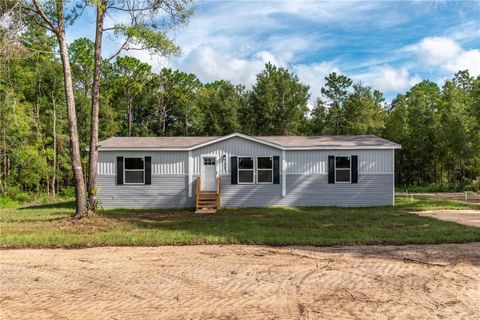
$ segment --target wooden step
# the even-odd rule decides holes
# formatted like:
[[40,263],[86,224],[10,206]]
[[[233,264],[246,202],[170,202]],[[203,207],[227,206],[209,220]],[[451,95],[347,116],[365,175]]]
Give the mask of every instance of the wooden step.
[[206,199],[215,199],[217,198],[217,194],[215,193],[199,193],[198,195],[199,200]]
[[198,208],[198,209],[207,208],[215,208],[216,210],[217,206],[216,208],[216,204],[201,204],[203,205],[199,205]]
[[197,209],[195,212],[195,214],[209,214],[216,213],[217,210],[215,209],[210,209],[204,208],[202,209]]
[[201,179],[200,175],[197,179],[196,203],[196,209],[195,213],[215,213],[218,208],[219,208],[220,204],[220,180],[221,179],[217,178],[217,191],[201,191]]
[[216,201],[214,200],[199,200],[198,203],[199,205],[204,204],[216,204]]

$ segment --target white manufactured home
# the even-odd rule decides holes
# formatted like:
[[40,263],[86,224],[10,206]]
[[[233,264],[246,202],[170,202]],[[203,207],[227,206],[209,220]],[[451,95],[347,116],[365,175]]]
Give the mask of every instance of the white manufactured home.
[[261,136],[255,137],[236,133],[220,137],[114,137],[100,142],[97,184],[99,202],[105,208],[163,208],[196,207],[200,209],[214,209],[221,207],[304,206],[381,206],[394,204],[394,153],[401,145],[373,136]]

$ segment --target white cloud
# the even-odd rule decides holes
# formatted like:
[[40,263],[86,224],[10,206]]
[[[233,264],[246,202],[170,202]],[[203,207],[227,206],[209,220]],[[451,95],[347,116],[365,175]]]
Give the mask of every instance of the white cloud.
[[134,57],[142,62],[147,63],[151,66],[153,71],[155,72],[159,72],[162,68],[167,67],[172,67],[172,65],[167,57],[162,56],[157,54],[152,54],[149,52],[145,50],[133,50],[129,51],[125,51],[121,53],[122,56],[126,55]]
[[422,63],[434,66],[439,66],[449,72],[455,72],[467,69],[473,75],[480,75],[480,51],[477,49],[465,50],[453,39],[446,37],[430,37],[424,39],[417,44],[407,48],[407,51],[413,51]]
[[472,49],[474,50],[463,51],[454,59],[446,64],[447,69],[452,72],[456,72],[460,70],[468,70],[470,74],[475,76],[480,75],[480,51],[477,49]]
[[250,87],[255,81],[256,75],[264,69],[264,65],[269,62],[278,66],[286,66],[287,62],[275,57],[271,52],[265,51],[260,51],[247,58],[237,57],[228,52],[217,49],[209,45],[201,45],[190,52],[186,57],[178,59],[172,59],[172,64],[177,68],[183,71],[193,73],[197,75],[201,81],[208,82],[221,79],[229,80],[236,84],[245,84]]
[[437,65],[445,63],[452,59],[456,57],[462,52],[462,48],[453,40],[449,38],[443,37],[430,37],[424,39],[419,43],[411,47],[413,51],[414,51],[421,61],[429,65]]
[[397,92],[405,90],[418,83],[423,80],[417,75],[410,75],[410,74],[407,68],[403,67],[399,69],[396,69],[388,65],[383,65],[385,66],[374,67],[367,73],[357,76],[358,79],[364,82],[369,85],[373,88],[385,92]]

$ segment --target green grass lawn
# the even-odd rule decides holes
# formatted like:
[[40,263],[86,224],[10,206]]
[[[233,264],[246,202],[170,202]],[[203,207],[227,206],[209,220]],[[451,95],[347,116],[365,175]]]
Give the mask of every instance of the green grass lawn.
[[356,208],[312,207],[298,208],[285,208],[281,207],[263,208],[223,209],[214,214],[198,216],[191,209],[135,210],[107,210],[77,222],[72,222],[69,217],[73,214],[73,202],[67,202],[24,208],[16,206],[6,206],[0,210],[0,246],[4,248],[43,247],[83,247],[116,245],[121,246],[143,246],[183,244],[238,244],[301,245],[403,244],[413,244],[480,241],[480,228],[470,227],[426,217],[421,217],[408,212],[423,210],[480,208],[479,206],[456,201],[440,200],[429,198],[406,198],[398,197],[396,207]]

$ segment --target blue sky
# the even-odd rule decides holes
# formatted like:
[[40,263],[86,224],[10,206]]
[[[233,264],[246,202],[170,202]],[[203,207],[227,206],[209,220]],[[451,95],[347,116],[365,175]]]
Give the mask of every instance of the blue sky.
[[[204,82],[222,79],[251,86],[267,61],[285,67],[298,75],[300,79],[311,87],[312,100],[318,96],[326,75],[334,70],[383,91],[388,99],[404,91],[422,79],[428,79],[440,84],[459,69],[468,69],[474,75],[480,75],[480,1],[257,1],[202,1],[195,3],[196,13],[187,27],[171,32],[171,36],[182,49],[182,56],[166,58],[152,55],[147,52],[130,52],[126,53],[149,63],[156,69],[167,66],[196,74]],[[70,41],[82,36],[93,38],[94,13],[89,11],[73,26],[68,30]],[[120,40],[107,37],[104,45],[105,56],[116,50]],[[107,24],[120,21],[123,17],[109,17]]]

